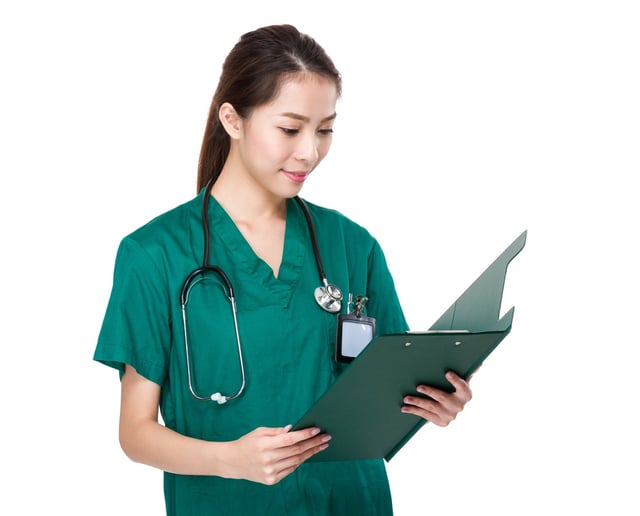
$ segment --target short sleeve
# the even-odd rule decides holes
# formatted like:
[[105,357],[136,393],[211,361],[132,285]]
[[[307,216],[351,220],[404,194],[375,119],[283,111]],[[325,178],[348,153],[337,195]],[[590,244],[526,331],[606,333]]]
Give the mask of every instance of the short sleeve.
[[161,385],[166,375],[170,345],[170,307],[166,281],[157,261],[131,237],[126,237],[120,244],[115,261],[113,285],[93,359],[118,370],[123,374],[125,363],[133,366],[139,374],[156,383]]
[[367,294],[369,299],[366,308],[368,314],[376,317],[376,331],[378,335],[384,334],[405,332],[408,328],[396,290],[392,275],[389,269],[382,248],[375,239],[368,258],[368,289]]

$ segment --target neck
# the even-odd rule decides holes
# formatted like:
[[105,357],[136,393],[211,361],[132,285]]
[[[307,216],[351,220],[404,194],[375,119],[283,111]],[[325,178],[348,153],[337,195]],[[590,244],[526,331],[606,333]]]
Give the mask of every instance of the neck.
[[255,183],[239,179],[233,174],[225,174],[224,169],[220,176],[214,184],[211,190],[211,194],[232,218],[236,222],[252,222],[286,218],[286,199],[271,194],[262,189],[256,187]]

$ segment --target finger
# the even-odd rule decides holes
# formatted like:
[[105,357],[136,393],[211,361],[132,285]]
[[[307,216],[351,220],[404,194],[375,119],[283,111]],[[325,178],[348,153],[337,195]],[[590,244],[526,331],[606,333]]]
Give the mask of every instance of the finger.
[[[305,441],[314,437],[321,433],[321,429],[317,427],[310,427],[300,430],[292,431],[294,432],[289,431],[282,436],[282,447],[292,446],[300,442]],[[291,428],[291,425],[288,425],[289,429]]]
[[291,455],[289,460],[293,460],[294,465],[296,462],[300,463],[304,462],[314,455],[322,451],[328,447],[331,436],[327,434],[322,434],[315,438],[298,444],[295,446],[290,448]]
[[455,393],[449,393],[428,385],[418,385],[416,391],[425,397],[417,396],[412,397],[413,403],[427,410],[434,411],[439,411],[441,406],[453,410],[457,406],[461,404]]
[[414,413],[431,420],[436,419],[440,419],[442,414],[453,412],[449,409],[448,405],[432,397],[427,398],[420,396],[413,396],[409,395],[404,397],[403,401],[405,405],[402,407],[408,409],[406,412]]
[[253,430],[251,433],[257,436],[266,436],[264,437],[283,435],[289,432],[291,425],[288,425],[284,427],[259,427]]
[[445,375],[446,378],[453,387],[457,390],[458,388],[462,388],[467,385],[467,383],[464,379],[454,372],[452,371],[448,371]]
[[416,390],[424,396],[405,396],[404,401],[408,407],[415,407],[415,410],[410,409],[406,412],[413,413],[438,424],[446,425],[454,419],[459,412],[463,410],[467,398],[470,398],[470,390],[462,388],[454,393],[449,393],[428,385],[419,385]]
[[313,437],[319,433],[320,429],[316,427],[312,427],[297,431],[291,432],[292,425],[287,425],[284,427],[258,427],[251,433],[258,437],[277,437],[276,441],[272,441],[271,448],[278,448],[290,446],[302,441]]
[[297,442],[280,450],[283,452],[283,458],[300,456],[302,461],[307,460],[312,455],[322,450],[320,448],[324,449],[331,438],[331,436],[325,433],[319,434],[313,432],[312,437]]
[[332,438],[326,434],[320,434],[320,429],[315,427],[276,436],[266,443],[262,451],[269,452],[265,459],[269,464],[274,465],[279,464],[283,461],[289,461],[284,466],[295,465],[302,462],[312,455],[322,450],[308,451],[321,446]]
[[457,412],[449,410],[448,408],[441,404],[433,401],[418,397],[408,396],[404,398],[405,405],[400,408],[403,413],[412,414],[432,422],[438,426],[446,426],[455,419]]
[[468,381],[465,380],[452,371],[446,372],[446,378],[451,384],[454,388],[454,394],[465,403],[472,399],[472,393]]
[[432,411],[424,409],[416,405],[412,405],[406,404],[401,409],[403,413],[410,414],[414,415],[427,421],[429,421],[438,426],[444,427],[448,425],[454,418],[454,416],[448,415],[446,417],[441,414],[443,413],[436,411]]
[[467,388],[460,388],[452,393],[441,391],[428,386],[419,386],[417,390],[420,393],[428,396],[434,402],[428,407],[434,411],[439,411],[443,409],[450,413],[455,413],[460,412],[471,398],[471,391]]
[[289,448],[289,450],[292,454],[282,458],[276,465],[276,469],[280,470],[278,474],[278,478],[282,478],[295,470],[298,466],[306,461],[314,455],[324,450],[329,446],[328,442],[332,437],[328,435],[324,434],[313,439]]

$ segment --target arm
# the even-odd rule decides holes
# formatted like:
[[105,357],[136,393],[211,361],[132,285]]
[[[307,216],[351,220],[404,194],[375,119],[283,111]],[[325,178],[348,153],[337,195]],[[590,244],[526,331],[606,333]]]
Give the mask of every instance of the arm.
[[160,386],[138,374],[135,369],[127,365],[121,383],[121,404],[119,434],[122,449],[131,460],[149,465],[172,473],[194,475],[213,475],[228,478],[245,479],[266,484],[275,484],[292,472],[303,462],[326,447],[330,437],[320,433],[316,427],[289,433],[290,426],[278,428],[259,428],[234,441],[224,442],[210,442],[182,435],[158,423]]

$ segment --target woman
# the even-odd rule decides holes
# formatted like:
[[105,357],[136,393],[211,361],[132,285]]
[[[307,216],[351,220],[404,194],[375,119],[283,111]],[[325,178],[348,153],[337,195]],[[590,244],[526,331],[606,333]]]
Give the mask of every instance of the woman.
[[[311,239],[314,235],[326,273],[345,293],[367,296],[366,315],[376,318],[377,334],[404,332],[407,327],[381,247],[367,231],[335,211],[295,200],[306,179],[328,153],[342,81],[331,60],[315,41],[288,25],[265,27],[244,35],[228,55],[211,106],[199,162],[198,197],[160,216],[123,239],[116,260],[113,288],[94,358],[121,371],[120,442],[130,459],[165,470],[165,498],[168,515],[318,514],[392,514],[391,498],[383,461],[305,462],[330,445],[330,437],[313,428],[291,431],[291,426],[336,379],[344,366],[335,362],[336,313],[321,309],[313,294],[320,281]],[[417,391],[431,397],[408,396],[401,409],[443,426],[452,421],[472,395],[466,382],[454,375],[450,380],[455,390],[451,395],[423,385]],[[229,306],[230,286],[237,306],[237,320]],[[230,285],[218,273],[211,265],[222,268]],[[305,219],[305,206],[312,222]]]

